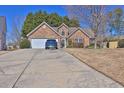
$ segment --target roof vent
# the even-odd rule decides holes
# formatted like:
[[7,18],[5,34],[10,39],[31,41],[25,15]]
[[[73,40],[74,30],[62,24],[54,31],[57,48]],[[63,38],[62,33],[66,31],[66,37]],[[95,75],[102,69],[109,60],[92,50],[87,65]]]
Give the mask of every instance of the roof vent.
[[44,28],[46,28],[46,25],[41,26]]

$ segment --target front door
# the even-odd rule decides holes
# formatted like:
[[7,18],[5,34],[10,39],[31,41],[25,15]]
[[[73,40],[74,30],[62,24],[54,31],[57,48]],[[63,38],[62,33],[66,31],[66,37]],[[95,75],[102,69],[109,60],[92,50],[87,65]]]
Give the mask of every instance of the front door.
[[65,47],[64,46],[64,40],[61,40],[61,48]]
[[66,39],[62,39],[61,42],[61,48],[66,48]]

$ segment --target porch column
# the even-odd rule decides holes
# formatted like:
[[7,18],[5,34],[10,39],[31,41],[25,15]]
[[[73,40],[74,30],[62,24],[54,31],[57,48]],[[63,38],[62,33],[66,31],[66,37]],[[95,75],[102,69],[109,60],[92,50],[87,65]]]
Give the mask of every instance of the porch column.
[[64,48],[68,47],[67,46],[67,42],[65,37],[64,42]]

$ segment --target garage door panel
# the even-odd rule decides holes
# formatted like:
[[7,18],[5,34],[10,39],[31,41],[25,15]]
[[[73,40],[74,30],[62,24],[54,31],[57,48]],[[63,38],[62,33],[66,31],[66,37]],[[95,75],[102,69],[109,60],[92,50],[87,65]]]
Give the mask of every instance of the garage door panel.
[[[31,47],[34,48],[45,48],[45,44],[48,39],[31,39]],[[55,40],[58,42],[58,39]]]
[[45,48],[45,41],[46,43],[47,39],[33,39],[32,38],[31,43],[32,48]]

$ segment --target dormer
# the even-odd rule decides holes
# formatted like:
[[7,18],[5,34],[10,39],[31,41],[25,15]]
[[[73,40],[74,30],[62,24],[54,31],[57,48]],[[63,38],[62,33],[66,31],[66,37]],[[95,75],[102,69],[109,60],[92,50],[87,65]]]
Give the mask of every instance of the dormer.
[[58,28],[59,35],[60,33],[62,36],[67,37],[69,32],[69,28],[66,24],[62,23]]

